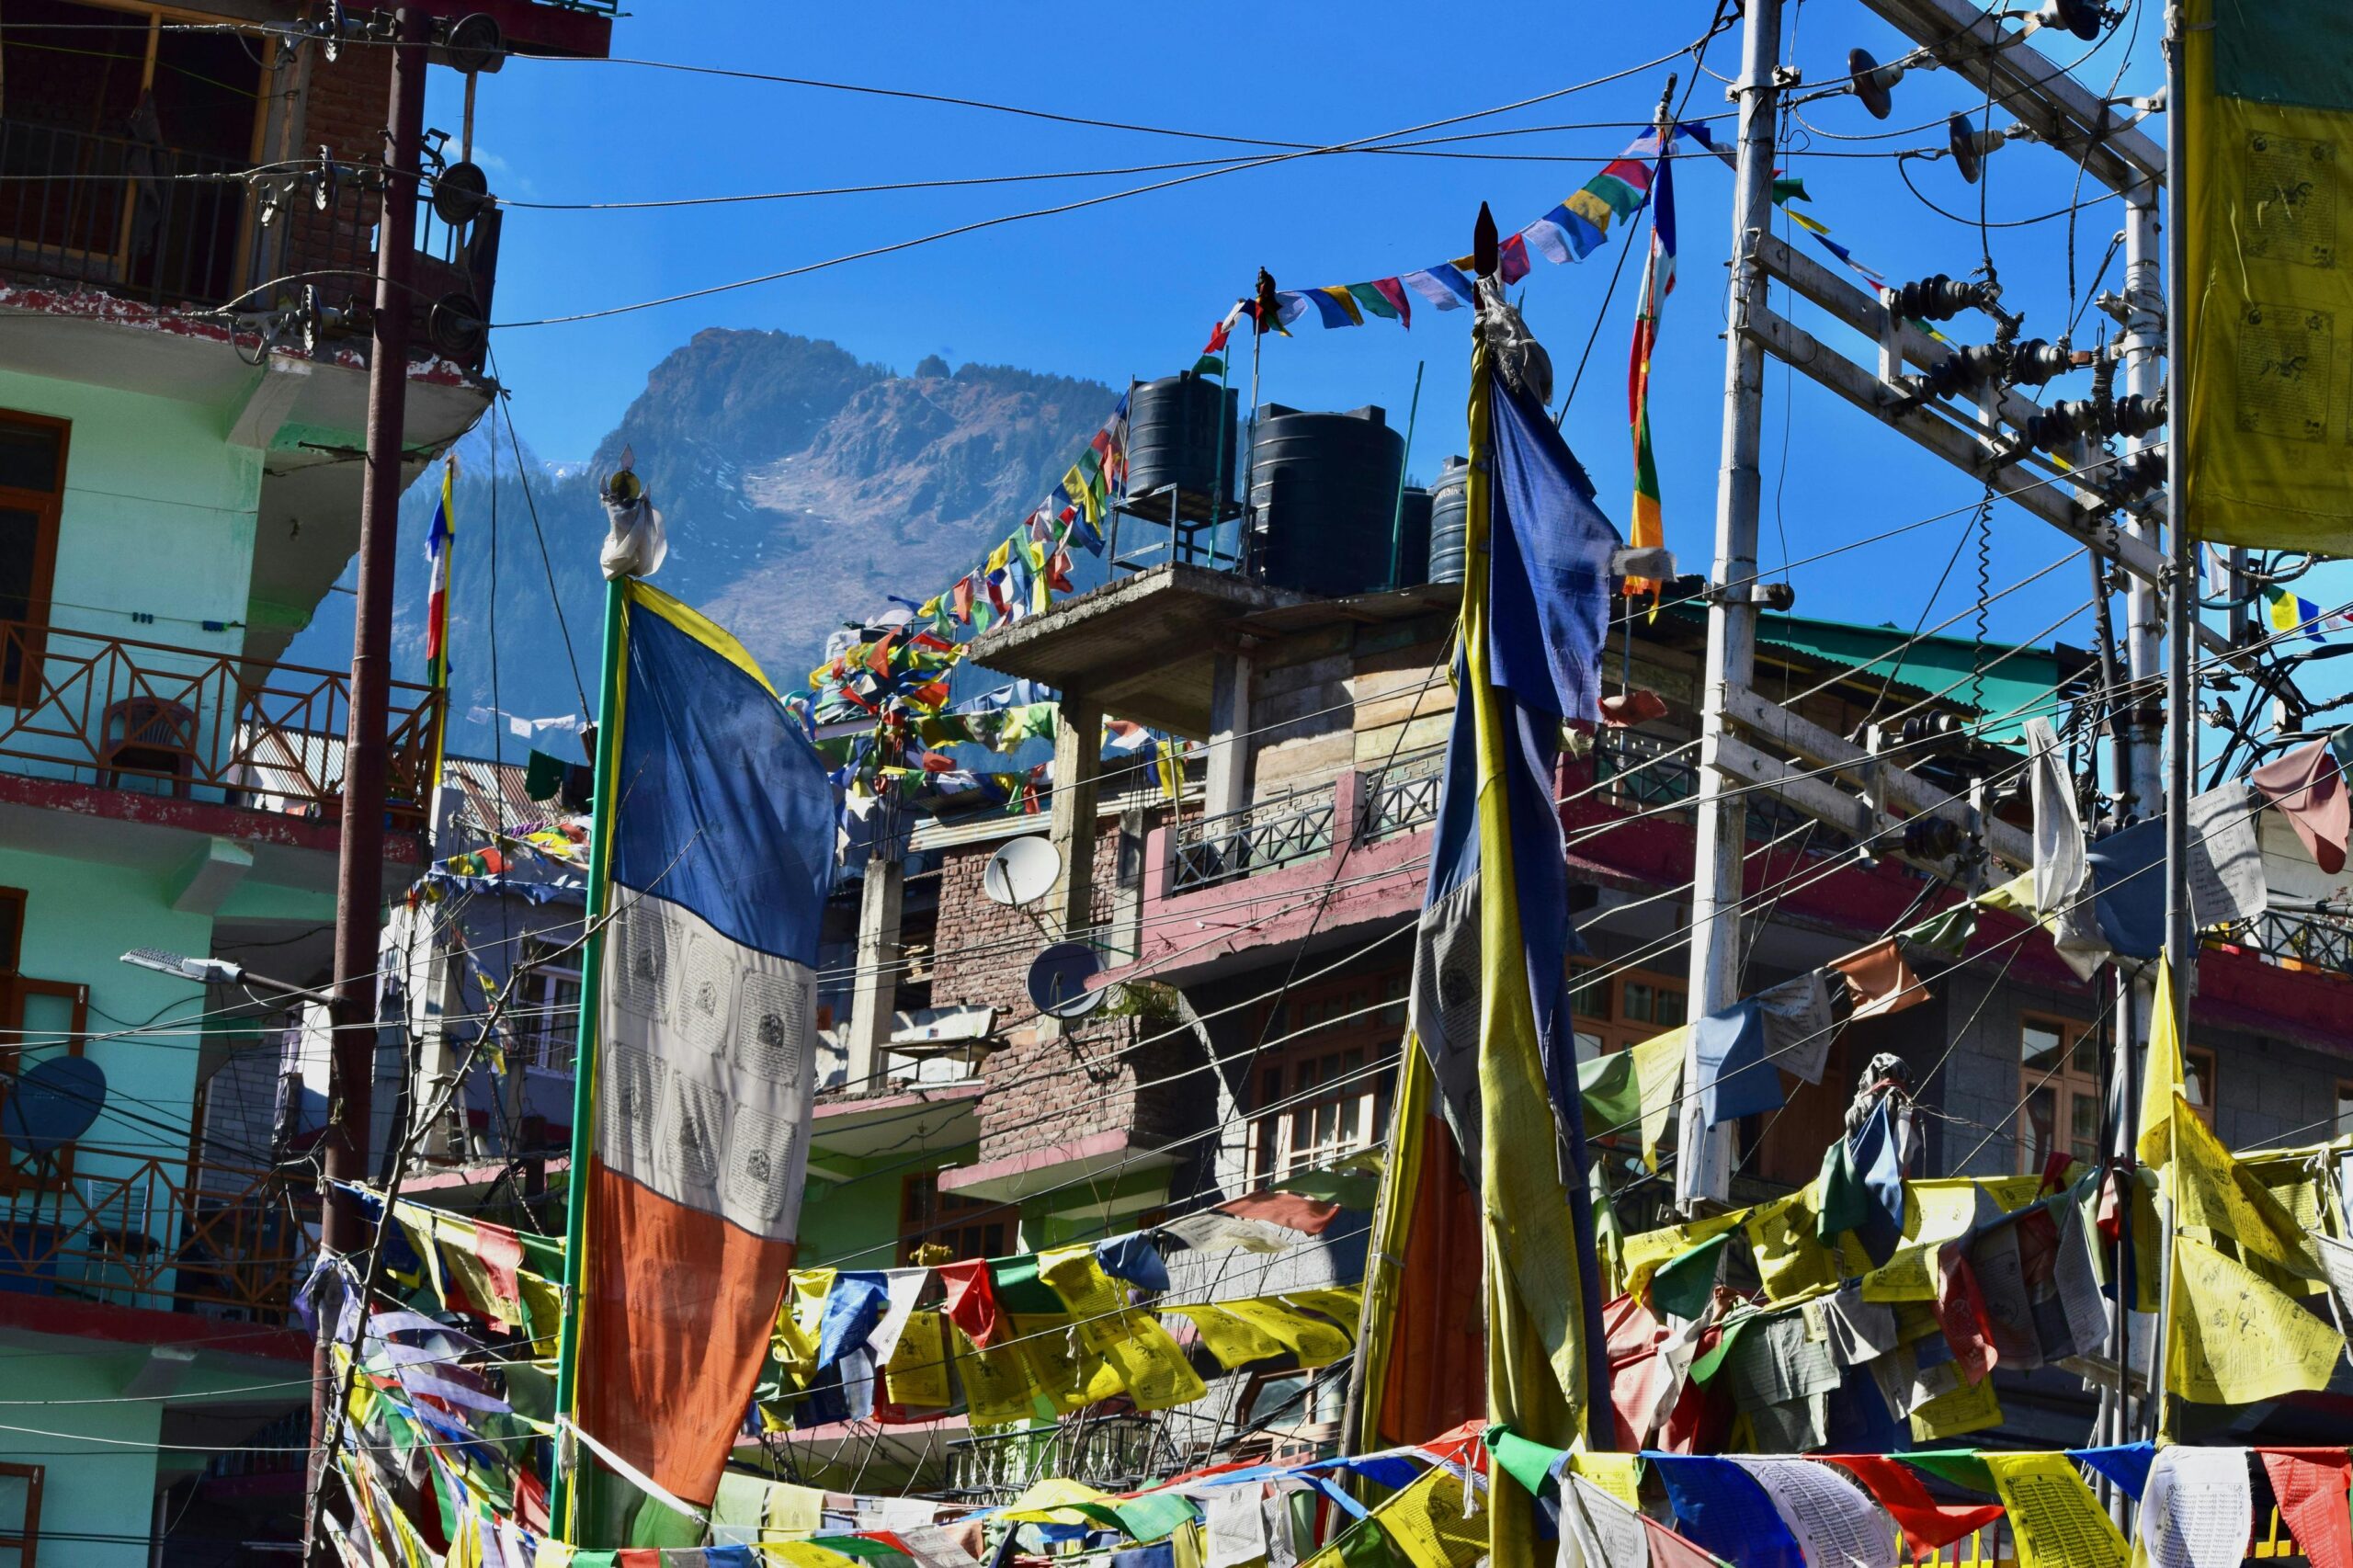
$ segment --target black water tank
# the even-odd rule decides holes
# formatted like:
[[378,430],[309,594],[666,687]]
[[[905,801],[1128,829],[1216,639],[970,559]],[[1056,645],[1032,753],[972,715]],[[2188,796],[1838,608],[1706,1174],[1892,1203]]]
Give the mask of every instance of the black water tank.
[[1431,501],[1427,582],[1433,584],[1461,584],[1464,579],[1467,517],[1467,459],[1449,456],[1430,492]]
[[1346,414],[1301,412],[1270,403],[1261,408],[1256,429],[1251,503],[1256,514],[1261,577],[1274,585],[1332,597],[1379,591],[1389,582],[1393,524],[1404,460],[1403,436],[1386,426],[1383,410],[1370,406]]
[[1432,496],[1427,489],[1408,486],[1402,494],[1398,524],[1398,541],[1394,558],[1396,563],[1390,585],[1395,588],[1416,586],[1428,582],[1432,508]]
[[1188,371],[1135,385],[1130,398],[1127,495],[1139,502],[1173,489],[1206,500],[1217,493],[1221,466],[1229,475],[1238,468],[1233,428],[1237,394],[1211,380]]

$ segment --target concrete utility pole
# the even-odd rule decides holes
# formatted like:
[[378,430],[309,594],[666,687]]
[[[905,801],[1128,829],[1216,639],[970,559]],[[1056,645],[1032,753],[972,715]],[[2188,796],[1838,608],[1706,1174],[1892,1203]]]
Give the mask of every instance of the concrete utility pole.
[[[1768,279],[1755,253],[1770,228],[1778,85],[1774,75],[1780,42],[1781,0],[1745,0],[1742,74],[1733,94],[1739,108],[1722,452],[1711,583],[1718,591],[1709,608],[1689,961],[1689,1012],[1695,1019],[1738,1001],[1746,801],[1715,755],[1729,732],[1727,693],[1752,683],[1756,614],[1752,601],[1759,518],[1764,346],[1746,327],[1750,306],[1761,305]],[[1688,1095],[1680,1111],[1676,1199],[1687,1211],[1700,1198],[1722,1199],[1729,1190],[1733,1128],[1702,1125],[1698,1095]],[[1699,1070],[1687,1047],[1685,1084],[1698,1085]]]
[[877,807],[885,826],[870,853],[863,873],[855,979],[850,1016],[845,1040],[847,1058],[845,1091],[853,1095],[873,1087],[880,1077],[894,1023],[894,1006],[901,966],[904,864],[895,801]]
[[[389,723],[390,649],[398,506],[402,491],[407,358],[414,298],[411,277],[430,20],[425,9],[412,4],[396,12],[372,331],[365,485],[361,506],[355,638],[344,767],[333,992],[335,999],[328,1123],[323,1142],[323,1249],[329,1256],[352,1253],[369,1241],[357,1203],[335,1184],[366,1178],[377,1041],[375,975],[379,963]],[[329,1459],[323,1447],[335,1380],[331,1351],[333,1314],[322,1313],[314,1367],[312,1482],[315,1487]],[[310,1561],[320,1561],[319,1541],[306,1543]]]

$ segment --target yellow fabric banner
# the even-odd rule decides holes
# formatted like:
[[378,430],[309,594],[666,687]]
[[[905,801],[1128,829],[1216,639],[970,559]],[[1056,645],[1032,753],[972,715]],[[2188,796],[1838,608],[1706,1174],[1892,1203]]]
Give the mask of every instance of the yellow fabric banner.
[[792,1271],[790,1287],[780,1305],[773,1337],[773,1349],[786,1369],[803,1379],[813,1374],[816,1368],[819,1333],[825,1301],[836,1271],[828,1267]]
[[1373,1510],[1371,1517],[1415,1568],[1470,1568],[1487,1553],[1487,1523],[1483,1507],[1466,1512],[1461,1483],[1449,1466],[1436,1465]]
[[2153,1168],[2162,1167],[2171,1156],[2170,1116],[2174,1095],[2183,1087],[2185,1082],[2169,960],[2160,957],[2155,982],[2150,1037],[2146,1051],[2135,1150],[2140,1163]]
[[1029,1422],[1037,1413],[1034,1401],[1041,1393],[1017,1345],[1003,1345],[985,1351],[975,1348],[961,1330],[951,1329],[956,1340],[956,1369],[965,1394],[971,1422],[976,1426],[993,1426]]
[[1202,1342],[1222,1367],[1232,1369],[1246,1363],[1286,1354],[1287,1346],[1256,1325],[1228,1312],[1220,1306],[1194,1305],[1166,1310],[1173,1315],[1182,1315],[1192,1322]]
[[1228,1315],[1238,1319],[1288,1346],[1298,1358],[1301,1367],[1311,1369],[1329,1364],[1347,1353],[1352,1346],[1348,1335],[1330,1324],[1306,1315],[1273,1299],[1230,1301],[1218,1304]]
[[1207,1396],[1207,1388],[1170,1335],[1153,1314],[1130,1309],[1124,1291],[1113,1283],[1087,1245],[1051,1250],[1040,1255],[1039,1277],[1069,1307],[1079,1340],[1102,1359],[1140,1410],[1161,1410]]
[[2064,1452],[2008,1454],[1988,1451],[1982,1456],[1992,1475],[2017,1544],[2018,1568],[2124,1568],[2131,1554],[2127,1543]]
[[1645,1165],[1656,1170],[1659,1145],[1676,1106],[1690,1028],[1687,1024],[1632,1047],[1633,1065],[1640,1096],[1642,1141]]
[[944,1409],[953,1403],[948,1369],[947,1319],[938,1312],[917,1312],[910,1313],[899,1342],[884,1369],[886,1400],[892,1404],[913,1409]]
[[2194,1113],[2178,1090],[2172,1098],[2174,1158],[2165,1174],[2178,1225],[2187,1229],[2204,1230],[2234,1242],[2241,1250],[2298,1272],[2303,1267],[2299,1250],[2286,1239],[2293,1223],[2262,1186],[2243,1176],[2230,1152]]
[[2339,1332],[2249,1269],[2196,1237],[2185,1234],[2176,1237],[2174,1308],[2167,1354],[2167,1388],[2184,1399],[2196,1403],[2239,1405],[2326,1387],[2347,1343]]
[[1580,1450],[1572,1454],[1569,1467],[1572,1473],[1581,1476],[1637,1512],[1641,1506],[1640,1494],[1643,1461],[1638,1453],[1584,1451]]
[[2185,344],[2177,347],[2172,426],[2185,439],[2187,517],[2196,537],[2250,547],[2353,555],[2353,260],[2339,232],[2340,214],[2353,207],[2353,45],[2341,0],[2270,0],[2262,6],[2191,0],[2184,7],[2183,88],[2171,130],[2182,138],[2182,182],[2176,211],[2187,247],[2186,276],[2176,280]]
[[1752,1210],[1745,1209],[1681,1224],[1641,1233],[1627,1238],[1623,1249],[1627,1292],[1640,1299],[1645,1294],[1652,1277],[1661,1266],[1688,1249],[1744,1223]]
[[1768,1298],[1779,1302],[1818,1287],[1837,1285],[1840,1277],[1838,1257],[1818,1240],[1812,1190],[1808,1187],[1753,1210],[1745,1222],[1745,1231]]

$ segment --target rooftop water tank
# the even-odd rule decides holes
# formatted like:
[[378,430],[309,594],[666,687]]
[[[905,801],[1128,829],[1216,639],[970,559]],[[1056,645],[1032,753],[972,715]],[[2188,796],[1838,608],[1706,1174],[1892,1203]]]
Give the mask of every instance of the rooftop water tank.
[[1456,456],[1446,459],[1439,477],[1431,487],[1427,583],[1434,584],[1460,584],[1464,580],[1467,520],[1468,459]]
[[1221,491],[1221,469],[1229,476],[1238,466],[1234,432],[1236,394],[1212,380],[1187,371],[1134,385],[1131,391],[1129,414],[1127,496],[1131,510],[1165,517],[1172,490],[1178,494],[1180,514],[1190,517],[1197,508],[1204,516]]
[[1394,520],[1404,460],[1404,438],[1385,425],[1384,410],[1372,405],[1348,413],[1306,413],[1271,403],[1260,408],[1254,449],[1252,496],[1261,579],[1274,585],[1330,597],[1380,591],[1389,584]]
[[1397,539],[1390,586],[1400,588],[1416,586],[1428,582],[1432,501],[1429,490],[1411,485],[1402,492],[1396,526]]

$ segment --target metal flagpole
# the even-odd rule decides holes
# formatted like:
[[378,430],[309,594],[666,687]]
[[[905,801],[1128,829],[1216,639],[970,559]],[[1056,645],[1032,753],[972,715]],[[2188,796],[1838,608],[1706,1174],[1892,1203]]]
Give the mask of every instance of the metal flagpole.
[[[622,718],[619,698],[626,578],[614,578],[607,585],[595,746],[590,852],[574,1064],[574,1094],[566,1189],[567,1210],[562,1319],[558,1350],[556,1411],[567,1422],[577,1405],[579,1352],[585,1311],[582,1293],[586,1203],[585,1186],[591,1159],[602,974],[603,926],[610,902],[609,857],[614,807],[612,786]],[[570,1436],[559,1429],[557,1467],[550,1518],[562,1540],[574,1540],[578,1455]]]

